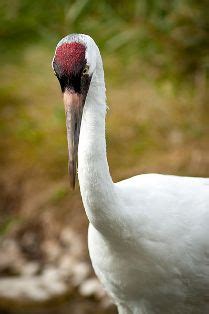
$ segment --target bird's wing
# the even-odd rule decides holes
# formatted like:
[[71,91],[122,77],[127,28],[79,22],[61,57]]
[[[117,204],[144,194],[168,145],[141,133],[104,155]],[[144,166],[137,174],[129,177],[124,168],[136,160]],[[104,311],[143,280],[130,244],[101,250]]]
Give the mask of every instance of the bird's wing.
[[141,236],[154,239],[165,241],[166,238],[178,241],[178,235],[185,239],[191,241],[198,237],[204,239],[209,238],[209,179],[203,178],[184,177],[155,174],[144,174],[119,182],[115,184],[121,203],[121,207],[120,211],[124,215],[124,219],[127,223],[127,228],[134,230],[134,234],[139,237]]
[[[151,174],[142,174],[116,183],[115,185],[117,190],[121,197],[128,198],[130,203],[140,201],[138,202],[150,201],[154,201],[153,205],[149,204],[149,208],[158,204],[154,203],[159,201],[162,206],[166,200],[168,202],[176,208],[178,207],[176,203],[177,201],[181,202],[186,202],[188,206],[198,201],[205,200],[207,204],[205,204],[209,207],[209,178],[187,177],[175,176],[171,175]],[[176,202],[171,204],[171,201]]]

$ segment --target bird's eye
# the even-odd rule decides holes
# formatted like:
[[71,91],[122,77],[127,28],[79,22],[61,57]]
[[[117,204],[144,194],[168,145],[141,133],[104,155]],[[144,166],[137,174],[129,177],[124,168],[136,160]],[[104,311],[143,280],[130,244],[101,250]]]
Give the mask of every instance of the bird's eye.
[[86,65],[83,71],[82,75],[87,75],[89,70],[89,66],[87,65]]

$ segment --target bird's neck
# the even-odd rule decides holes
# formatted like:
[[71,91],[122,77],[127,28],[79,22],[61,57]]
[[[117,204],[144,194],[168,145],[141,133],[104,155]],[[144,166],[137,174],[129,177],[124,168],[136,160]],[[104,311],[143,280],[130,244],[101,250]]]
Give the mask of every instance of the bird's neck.
[[109,228],[112,218],[113,220],[114,211],[112,207],[115,199],[113,182],[109,172],[109,168],[106,155],[105,123],[106,111],[106,100],[103,70],[101,67],[101,73],[96,73],[92,80],[84,108],[81,126],[78,154],[78,176],[82,198],[89,221],[93,224],[95,228],[101,231],[104,231]]

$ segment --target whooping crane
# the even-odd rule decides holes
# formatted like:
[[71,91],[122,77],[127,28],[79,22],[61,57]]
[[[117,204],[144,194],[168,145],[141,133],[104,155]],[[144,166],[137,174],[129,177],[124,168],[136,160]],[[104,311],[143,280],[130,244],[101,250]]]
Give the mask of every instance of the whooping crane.
[[156,174],[142,174],[117,183],[113,183],[109,170],[106,154],[105,127],[106,105],[105,85],[102,61],[98,47],[90,36],[80,34],[72,34],[62,39],[57,45],[54,58],[52,63],[54,71],[60,83],[63,94],[66,116],[67,135],[69,155],[69,171],[71,185],[74,189],[78,165],[78,176],[83,203],[89,220],[88,246],[93,266],[98,277],[118,307],[119,313],[140,314],[144,313],[155,314],[204,314],[209,313],[209,179],[184,177]]

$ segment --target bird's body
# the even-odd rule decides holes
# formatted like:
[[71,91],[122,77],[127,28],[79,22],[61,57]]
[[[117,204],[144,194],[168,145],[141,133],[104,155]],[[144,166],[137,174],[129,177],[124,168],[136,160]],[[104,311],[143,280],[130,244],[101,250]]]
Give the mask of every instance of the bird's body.
[[[110,175],[106,155],[105,128],[106,105],[105,86],[102,62],[98,48],[94,42],[89,36],[81,35],[68,36],[59,43],[57,47],[62,47],[63,43],[79,42],[86,46],[86,58],[89,65],[91,80],[83,104],[78,151],[78,175],[83,203],[90,223],[88,238],[90,255],[95,272],[117,305],[120,313],[127,314],[187,314],[191,313],[200,314],[209,313],[209,179],[181,177],[155,174],[140,175],[114,184]],[[58,76],[66,96],[70,94],[68,103],[65,100],[67,120],[70,111],[75,104],[75,92],[68,88],[63,88],[62,76]],[[76,142],[71,143],[68,136],[69,152],[76,147]],[[72,120],[68,119],[67,125],[68,133],[71,127]],[[61,67],[54,54],[56,66]]]
[[115,184],[115,191],[120,202],[120,221],[114,223],[115,237],[111,237],[112,231],[106,236],[90,225],[89,232],[89,246],[90,254],[95,271],[107,290],[121,307],[121,313],[141,313],[174,314],[178,313],[185,314],[193,313],[198,314],[209,313],[209,212],[208,208],[209,200],[209,179],[190,178],[153,174],[144,174]]

